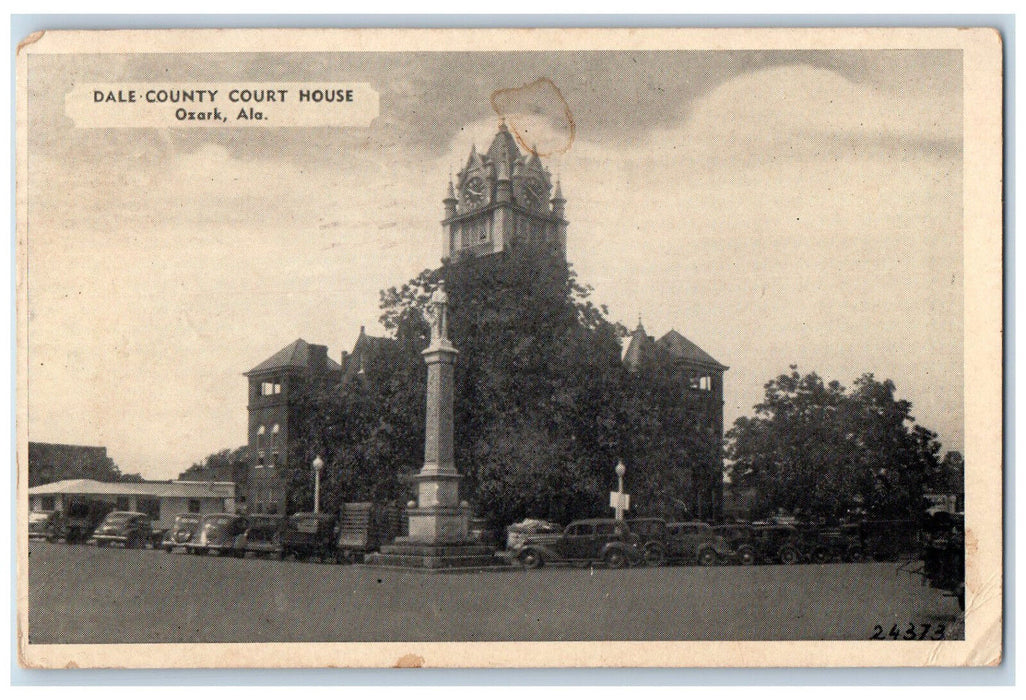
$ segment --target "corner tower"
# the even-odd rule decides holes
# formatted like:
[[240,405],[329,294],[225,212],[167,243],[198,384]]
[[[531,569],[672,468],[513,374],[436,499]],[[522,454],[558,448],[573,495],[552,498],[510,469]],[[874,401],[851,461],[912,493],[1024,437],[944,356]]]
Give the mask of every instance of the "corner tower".
[[566,231],[568,223],[564,218],[564,202],[558,182],[554,191],[551,177],[535,151],[524,155],[503,120],[491,145],[483,156],[473,146],[465,167],[457,174],[455,184],[450,180],[443,222],[443,258],[448,259],[465,251],[480,257],[504,251],[515,241],[552,245],[565,261],[566,255]]

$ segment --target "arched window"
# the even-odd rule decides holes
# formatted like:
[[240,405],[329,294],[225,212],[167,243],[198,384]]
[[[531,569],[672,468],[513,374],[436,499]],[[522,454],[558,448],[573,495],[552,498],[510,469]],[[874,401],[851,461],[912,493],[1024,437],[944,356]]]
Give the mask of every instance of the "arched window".
[[273,449],[278,443],[278,439],[279,431],[280,427],[278,423],[275,423],[272,428],[271,431],[270,445]]

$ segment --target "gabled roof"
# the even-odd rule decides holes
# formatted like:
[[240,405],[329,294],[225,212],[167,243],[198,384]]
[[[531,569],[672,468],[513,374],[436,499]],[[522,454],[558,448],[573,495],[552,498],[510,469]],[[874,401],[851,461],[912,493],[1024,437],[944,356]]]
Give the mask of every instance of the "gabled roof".
[[628,344],[622,361],[630,368],[634,370],[640,366],[644,357],[648,356],[654,344],[654,339],[650,336],[648,336],[639,318],[639,322],[636,328],[631,334],[631,338]]
[[[246,376],[270,371],[290,368],[305,369],[311,368],[311,347],[325,347],[323,346],[313,346],[300,338],[276,353],[246,373]],[[341,371],[341,365],[329,357],[325,357],[324,371]]]
[[60,481],[29,488],[29,495],[52,495],[57,494],[80,495],[132,495],[150,497],[209,498],[234,498],[234,482],[171,481],[167,482],[103,482],[87,479],[73,479]]
[[367,334],[364,325],[360,327],[360,333],[351,353],[345,357],[347,376],[356,373],[362,369],[366,362],[386,349],[393,346],[397,343],[393,338],[372,336]]
[[676,358],[689,362],[710,366],[722,370],[728,370],[727,366],[721,364],[707,353],[675,330],[671,330],[655,342],[656,346],[665,350]]

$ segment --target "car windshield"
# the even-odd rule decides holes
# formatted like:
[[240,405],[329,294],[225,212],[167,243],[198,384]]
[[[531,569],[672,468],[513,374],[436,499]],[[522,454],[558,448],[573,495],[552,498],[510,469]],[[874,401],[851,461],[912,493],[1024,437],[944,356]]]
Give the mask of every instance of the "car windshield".
[[231,522],[231,516],[210,516],[205,519],[205,523],[221,526],[226,525]]
[[127,521],[135,515],[131,513],[113,513],[106,516],[105,522],[109,524],[119,524]]
[[47,521],[52,513],[46,512],[31,512],[29,518],[29,523],[43,522]]
[[200,517],[193,515],[180,515],[176,517],[175,525],[183,526],[194,525],[200,521]]

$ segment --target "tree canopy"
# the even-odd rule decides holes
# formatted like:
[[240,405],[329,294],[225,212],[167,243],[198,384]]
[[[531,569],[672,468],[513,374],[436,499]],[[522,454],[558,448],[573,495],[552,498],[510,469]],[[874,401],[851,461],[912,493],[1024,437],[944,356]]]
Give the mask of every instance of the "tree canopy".
[[85,447],[29,442],[28,458],[29,487],[70,479],[90,479],[103,482],[126,482],[143,480],[139,474],[124,474],[114,460],[107,456],[102,448]]
[[896,387],[891,380],[878,381],[873,374],[863,374],[848,389],[836,381],[826,382],[814,372],[803,376],[793,364],[789,372],[767,382],[764,401],[755,406],[755,416],[739,418],[727,435],[727,456],[734,485],[753,488],[756,494],[755,515],[769,515],[780,509],[806,517],[838,520],[858,512],[877,518],[917,518],[923,509],[922,493],[926,477],[937,471],[939,445],[936,434],[915,423],[910,402],[895,398]]

